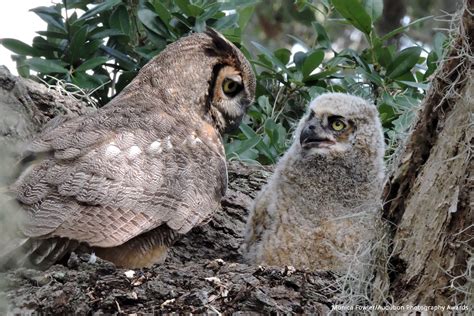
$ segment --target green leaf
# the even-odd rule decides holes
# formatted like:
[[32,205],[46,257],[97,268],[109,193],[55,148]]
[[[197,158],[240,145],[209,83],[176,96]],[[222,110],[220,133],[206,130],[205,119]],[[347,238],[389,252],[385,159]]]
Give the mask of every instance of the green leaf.
[[140,20],[148,29],[164,39],[168,38],[170,34],[166,26],[160,18],[153,12],[147,9],[143,9],[138,11],[138,17]]
[[58,18],[62,18],[61,13],[57,6],[39,6],[41,7],[36,7],[32,9],[28,10],[37,13],[41,13],[46,14],[57,17]]
[[61,30],[66,31],[64,24],[63,18],[60,13],[60,12],[57,11],[55,7],[46,7],[43,6],[35,8],[29,10],[35,13],[43,20],[50,25],[51,25]]
[[437,32],[434,37],[433,42],[433,49],[436,53],[438,57],[442,57],[444,54],[445,47],[444,44],[445,44],[447,40],[447,36],[444,34],[440,32]]
[[172,16],[166,7],[161,3],[163,1],[159,0],[153,0],[152,3],[156,13],[166,24],[169,24],[172,18]]
[[130,24],[130,20],[128,12],[125,6],[123,5],[119,5],[113,12],[110,16],[109,21],[110,26],[115,29],[119,30],[123,33],[128,35],[130,32],[131,27]]
[[322,50],[316,50],[307,56],[303,63],[302,68],[302,73],[305,78],[311,74],[311,72],[315,70],[322,62],[324,58],[324,51]]
[[156,51],[160,51],[164,49],[166,47],[167,43],[167,41],[165,37],[159,35],[152,31],[147,28],[145,28],[147,32],[147,36],[150,41],[156,49]]
[[393,79],[399,77],[408,72],[415,66],[421,53],[422,49],[419,47],[409,47],[399,52],[392,62],[387,68],[387,73],[386,73],[388,77]]
[[122,36],[127,36],[121,30],[115,29],[108,29],[104,27],[101,27],[94,31],[89,34],[89,38],[94,40],[97,39],[102,39],[107,37]]
[[[227,39],[231,42],[236,44],[240,44],[241,42],[241,31],[239,28],[235,27],[236,28],[228,28],[224,30],[222,30],[222,33],[226,39]],[[246,49],[242,46],[241,45],[241,50],[243,51]],[[248,58],[249,55],[245,56]]]
[[54,59],[54,57],[50,57],[48,56],[53,56],[53,53],[56,52],[60,53],[62,55],[67,45],[67,40],[62,40],[58,43],[57,41],[49,41],[40,36],[37,36],[33,38],[33,42],[32,44],[33,48],[37,49],[41,51],[43,57],[46,57],[50,59]]
[[83,89],[89,89],[91,90],[96,88],[102,84],[102,82],[97,78],[88,74],[79,72],[75,72],[72,76],[72,83],[82,88]]
[[397,134],[400,134],[406,132],[412,125],[412,123],[416,116],[416,112],[414,111],[405,111],[396,119],[392,122],[394,126],[394,129]]
[[253,148],[260,142],[260,138],[256,137],[242,141],[239,140],[235,140],[231,143],[227,144],[226,152],[227,158],[229,158],[235,155],[239,156],[243,154]]
[[259,2],[255,0],[232,0],[230,1],[221,1],[221,9],[224,10],[228,10],[241,9],[251,7],[255,7],[255,5]]
[[98,51],[100,46],[102,45],[103,41],[99,39],[95,39],[97,40],[93,40],[86,43],[83,49],[83,56],[88,57],[95,54]]
[[417,82],[410,81],[406,81],[400,80],[401,81],[396,81],[408,86],[421,89],[425,91],[428,89],[429,85],[430,84]]
[[280,147],[285,144],[284,143],[285,139],[283,138],[282,140],[280,133],[279,127],[282,125],[278,126],[272,118],[268,118],[265,122],[264,127],[265,133],[269,136],[271,144],[276,148]]
[[231,14],[217,20],[213,25],[214,28],[218,30],[224,30],[230,28],[236,28],[237,26],[238,18],[239,18],[237,14]]
[[426,64],[428,68],[427,69],[425,73],[424,72],[423,80],[425,80],[432,74],[433,74],[436,69],[438,65],[437,64],[439,58],[436,52],[435,51],[431,51],[428,55]]
[[381,118],[383,124],[386,125],[396,118],[396,115],[393,107],[388,104],[384,102],[383,102],[378,106],[378,110],[380,114],[380,118]]
[[34,57],[25,61],[25,63],[29,65],[31,69],[32,69],[41,73],[47,74],[48,73],[62,73],[67,74],[68,70],[64,68],[63,64],[61,61],[57,60],[48,60]]
[[156,51],[146,47],[137,47],[133,50],[147,61],[151,59],[156,55]]
[[273,155],[266,144],[263,141],[261,136],[255,133],[255,132],[252,128],[247,125],[243,123],[242,122],[239,127],[242,132],[248,139],[252,141],[247,144],[253,144],[253,142],[257,141],[257,143],[251,147],[255,147],[257,149],[270,159],[274,161]]
[[358,71],[364,75],[364,77],[376,85],[380,87],[383,86],[383,81],[381,77],[379,76],[377,72],[373,71],[367,71],[363,68],[362,67],[358,67]]
[[87,0],[67,0],[67,6],[68,10],[71,9],[75,8],[80,9],[86,11],[87,9],[87,5],[89,1]]
[[362,57],[361,55],[360,55],[356,52],[352,50],[348,50],[349,55],[355,60],[356,64],[362,67],[368,72],[371,72],[371,69],[369,65]]
[[79,59],[82,55],[82,51],[85,45],[87,38],[87,33],[88,27],[89,26],[85,25],[76,32],[73,36],[70,43],[68,51],[70,57],[70,61],[73,62]]
[[58,29],[66,31],[63,22],[58,19],[53,18],[52,16],[40,13],[37,13],[38,16],[47,23],[57,28]]
[[247,111],[247,115],[254,121],[253,125],[258,124],[263,121],[264,117],[263,113],[258,110],[255,106],[251,106],[249,110]]
[[95,57],[88,60],[83,63],[78,67],[77,67],[75,71],[79,72],[94,68],[107,62],[109,58],[107,57],[102,56],[98,57]]
[[[71,26],[77,26],[79,28],[83,26],[86,21],[76,21],[78,20],[77,11],[74,11],[73,14],[68,17],[68,22],[70,25]],[[94,20],[92,19],[91,19],[92,21]],[[90,25],[92,25],[91,23]]]
[[242,123],[239,127],[239,128],[242,132],[248,139],[256,137],[259,137],[259,135],[255,133],[255,131],[246,124]]
[[5,38],[0,40],[0,43],[6,48],[17,54],[31,56],[39,56],[39,52],[38,50],[23,42],[18,40],[9,38]]
[[427,16],[429,17],[424,17],[416,20],[404,26],[398,28],[386,34],[379,39],[383,42],[393,37],[398,34],[403,32],[407,29],[414,25],[432,18],[434,16]]
[[[191,18],[188,18],[182,14],[177,12],[173,12],[172,15],[172,16],[176,18],[177,22],[178,20],[179,22],[177,26],[178,27],[182,27],[189,31],[190,30],[192,29],[192,23],[188,20],[191,20]],[[180,25],[179,24],[182,24],[182,26]]]
[[239,28],[242,30],[246,29],[245,28],[248,24],[250,20],[253,15],[255,9],[255,5],[251,5],[253,6],[247,6],[239,10],[238,9],[239,15]]
[[283,64],[287,65],[290,59],[291,55],[291,51],[285,48],[281,48],[274,51],[273,55],[280,60]]
[[307,56],[305,52],[296,52],[293,57],[293,62],[294,62],[297,69],[301,70],[305,60]]
[[287,10],[287,14],[295,21],[299,21],[298,22],[307,26],[309,26],[312,24],[310,23],[314,21],[315,18],[314,13],[307,5],[302,11],[295,10],[292,8],[288,6],[286,10]]
[[311,99],[315,99],[318,96],[322,94],[327,92],[327,90],[325,88],[317,86],[312,86],[314,87],[310,87],[308,91]]
[[265,114],[270,115],[272,111],[272,106],[269,101],[269,99],[267,95],[262,95],[257,98],[257,104],[258,104],[260,108]]
[[128,56],[121,52],[117,50],[107,46],[101,46],[100,49],[104,51],[108,54],[115,58],[121,65],[121,66],[127,70],[134,70],[136,67],[136,62]]
[[80,17],[79,20],[85,20],[96,15],[108,10],[121,3],[123,1],[119,0],[107,0],[100,4],[89,10]]
[[331,0],[336,10],[350,23],[355,27],[364,33],[368,35],[371,33],[372,27],[372,20],[358,0]]
[[383,11],[383,0],[363,0],[363,5],[365,9],[365,10],[370,16],[373,22],[375,22],[382,15]]
[[326,70],[309,76],[304,79],[304,83],[309,83],[313,81],[317,81],[322,79],[324,78],[328,79],[331,75],[339,71],[339,69],[337,68],[331,68]]
[[37,31],[36,33],[40,35],[45,36],[49,38],[62,39],[66,39],[68,38],[68,34],[66,33],[50,31]]
[[214,17],[214,15],[220,11],[220,3],[218,2],[210,5],[198,16],[197,17],[196,22],[200,21],[204,22],[213,17]]
[[175,2],[181,10],[183,12],[189,17],[196,17],[204,12],[205,11],[201,8],[192,4],[190,4],[188,0],[175,0]]
[[272,52],[263,46],[256,42],[252,42],[253,45],[269,59],[272,63],[290,76],[292,75],[286,67],[286,65],[284,64],[277,58],[272,54]]
[[384,46],[379,46],[374,49],[374,52],[377,60],[380,65],[386,68],[391,62],[392,60],[392,56],[389,48],[388,48]]
[[327,49],[330,49],[331,47],[331,43],[328,35],[322,24],[321,24],[317,22],[313,22],[312,24],[317,34],[317,38],[316,40],[318,44]]

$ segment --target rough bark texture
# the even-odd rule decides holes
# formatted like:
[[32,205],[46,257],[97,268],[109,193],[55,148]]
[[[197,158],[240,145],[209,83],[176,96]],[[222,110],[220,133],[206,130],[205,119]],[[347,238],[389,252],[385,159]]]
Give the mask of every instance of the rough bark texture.
[[[187,265],[167,264],[150,269],[142,269],[131,275],[107,262],[99,260],[95,264],[80,261],[72,268],[56,265],[44,272],[33,270],[20,269],[5,276],[4,285],[9,288],[4,298],[9,301],[9,311],[18,314],[33,311],[48,315],[107,313],[145,313],[190,312],[194,313],[215,312],[232,312],[241,311],[324,314],[328,311],[334,291],[330,281],[332,277],[329,273],[307,273],[299,271],[295,272],[277,268],[268,268],[262,269],[242,264],[218,261],[200,261]],[[3,310],[2,315],[7,311]]]
[[389,222],[391,243],[389,265],[391,269],[385,277],[379,276],[379,280],[388,285],[388,290],[385,297],[392,297],[397,305],[411,304],[436,305],[474,304],[474,282],[472,278],[474,239],[474,229],[471,199],[473,190],[472,173],[473,169],[472,156],[473,123],[472,118],[474,94],[473,70],[474,24],[472,13],[474,9],[474,0],[468,0],[465,5],[459,28],[459,35],[455,38],[450,52],[434,77],[430,88],[426,97],[417,123],[407,142],[396,169],[391,176],[386,192],[386,203],[384,207],[384,217]]

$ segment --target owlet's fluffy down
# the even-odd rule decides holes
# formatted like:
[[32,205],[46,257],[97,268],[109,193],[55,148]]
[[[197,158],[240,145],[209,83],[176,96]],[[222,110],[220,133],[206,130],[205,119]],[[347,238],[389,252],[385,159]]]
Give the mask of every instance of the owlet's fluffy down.
[[310,103],[307,113],[301,120],[295,132],[293,144],[279,162],[269,182],[258,195],[248,220],[245,238],[245,254],[249,262],[272,265],[292,265],[298,268],[321,269],[337,271],[346,271],[354,259],[368,253],[374,233],[376,214],[381,205],[381,196],[384,177],[384,142],[381,124],[376,107],[362,98],[340,93],[328,93],[320,96]]

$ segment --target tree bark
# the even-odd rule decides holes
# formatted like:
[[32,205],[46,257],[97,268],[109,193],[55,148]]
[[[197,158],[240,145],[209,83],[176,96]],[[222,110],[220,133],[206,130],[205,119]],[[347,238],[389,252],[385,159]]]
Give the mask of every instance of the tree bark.
[[454,305],[462,303],[473,306],[474,300],[474,280],[472,276],[474,261],[474,229],[471,199],[473,190],[472,173],[473,169],[472,156],[473,123],[472,118],[474,93],[473,72],[474,23],[472,16],[474,0],[465,1],[464,11],[460,19],[458,35],[453,39],[452,48],[432,80],[431,86],[424,101],[418,121],[404,147],[403,152],[386,188],[385,201],[383,215],[388,224],[390,241],[389,250],[388,270],[378,275],[378,284],[385,289],[385,299],[391,297],[395,305]]
[[[388,0],[383,0],[383,10],[381,18],[378,20],[377,25],[379,32],[381,36],[386,34],[402,26],[401,22],[406,13],[406,3],[402,0],[398,1]],[[398,34],[390,39],[390,43],[398,46],[398,41],[401,35],[402,34]]]

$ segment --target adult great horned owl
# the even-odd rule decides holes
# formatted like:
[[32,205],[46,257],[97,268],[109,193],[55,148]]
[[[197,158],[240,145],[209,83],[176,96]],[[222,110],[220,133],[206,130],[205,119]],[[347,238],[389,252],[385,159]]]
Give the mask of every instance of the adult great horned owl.
[[248,220],[245,239],[246,255],[251,262],[273,265],[292,265],[300,268],[325,269],[344,272],[353,256],[366,250],[373,233],[375,213],[380,206],[380,199],[384,174],[383,160],[384,150],[384,140],[380,121],[375,106],[358,97],[337,93],[330,93],[318,97],[310,104],[308,113],[302,118],[296,130],[293,144],[279,162],[274,173],[269,182],[258,195]]
[[[20,176],[11,188],[25,216],[21,228],[22,238],[10,244],[2,259],[13,259],[18,263],[47,267],[75,249],[92,252],[123,267],[144,267],[164,260],[168,248],[178,235],[187,233],[192,227],[205,223],[219,207],[227,185],[226,163],[221,134],[237,126],[254,97],[255,77],[247,60],[235,46],[215,31],[209,30],[204,33],[194,34],[173,43],[141,69],[138,75],[123,91],[104,107],[89,115],[64,120],[52,121],[28,148],[35,160]],[[19,247],[24,251],[23,256],[18,257]]]

